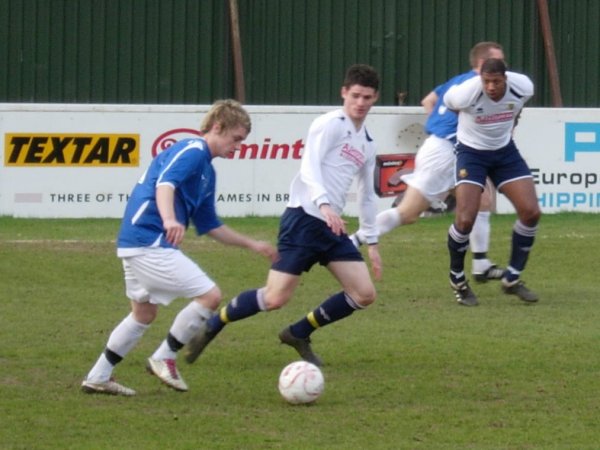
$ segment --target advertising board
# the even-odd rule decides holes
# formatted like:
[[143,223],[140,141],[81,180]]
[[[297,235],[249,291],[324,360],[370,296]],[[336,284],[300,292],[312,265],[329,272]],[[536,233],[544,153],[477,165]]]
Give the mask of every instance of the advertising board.
[[[1,161],[0,170],[0,214],[19,217],[120,217],[131,189],[154,156],[180,138],[197,135],[200,121],[210,106],[152,105],[0,104]],[[223,216],[279,216],[287,201],[289,183],[299,168],[306,133],[313,118],[338,106],[246,106],[252,118],[252,131],[240,150],[230,159],[216,159],[218,211]],[[515,141],[532,170],[542,210],[546,213],[562,211],[600,212],[600,109],[558,109],[526,108],[515,131]],[[391,207],[394,193],[404,191],[397,182],[384,162],[400,158],[409,162],[402,170],[410,170],[413,162],[411,158],[426,137],[423,128],[426,117],[421,107],[374,107],[367,120],[367,127],[377,143],[381,173],[377,177],[380,209]],[[357,216],[356,193],[351,190],[347,199],[346,215]],[[502,195],[498,195],[497,208],[498,213],[512,212],[512,206]]]

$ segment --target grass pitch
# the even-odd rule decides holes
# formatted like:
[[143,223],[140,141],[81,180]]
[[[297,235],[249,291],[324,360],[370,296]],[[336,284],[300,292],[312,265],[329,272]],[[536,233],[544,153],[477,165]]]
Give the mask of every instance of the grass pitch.
[[[276,385],[279,371],[296,356],[291,349],[278,344],[277,332],[303,315],[339,288],[325,269],[316,267],[304,277],[293,301],[281,310],[229,325],[193,366],[180,359],[179,367],[191,390],[187,394],[172,391],[144,372],[145,361],[164,337],[174,317],[186,302],[180,299],[164,309],[139,344],[115,370],[116,378],[139,392],[133,399],[82,394],[79,388],[82,379],[99,355],[111,330],[128,312],[120,265],[113,249],[118,220],[47,220],[0,218],[0,448],[7,449],[554,449],[593,449],[599,443],[600,382],[598,278],[595,270],[600,250],[600,216],[589,214],[544,215],[524,279],[541,297],[539,304],[527,305],[501,293],[498,283],[472,284],[482,304],[475,308],[458,307],[448,286],[446,235],[451,216],[425,219],[415,225],[399,228],[381,240],[385,277],[377,283],[379,298],[373,306],[312,335],[315,349],[324,358],[325,392],[315,405],[289,406],[280,397]],[[226,300],[244,289],[263,285],[269,266],[263,257],[196,237],[190,229],[183,247],[220,285]],[[492,216],[492,259],[506,265],[514,216]],[[235,229],[275,242],[277,227],[276,218],[227,219]]]

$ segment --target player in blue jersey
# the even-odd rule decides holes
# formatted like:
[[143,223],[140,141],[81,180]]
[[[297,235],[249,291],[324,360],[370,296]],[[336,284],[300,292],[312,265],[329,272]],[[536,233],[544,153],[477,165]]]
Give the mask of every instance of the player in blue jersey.
[[[486,41],[478,43],[471,49],[469,57],[472,70],[459,75],[438,86],[423,99],[422,103],[428,116],[425,131],[429,135],[417,153],[413,173],[403,176],[402,180],[408,185],[401,202],[395,207],[378,213],[377,224],[380,235],[387,233],[399,226],[413,224],[430,206],[443,201],[455,184],[454,173],[455,156],[454,147],[456,140],[457,114],[449,110],[443,103],[443,95],[450,87],[463,81],[477,76],[481,65],[485,59],[492,57],[504,59],[503,48],[499,43]],[[482,204],[472,234],[471,248],[473,255],[473,274],[477,281],[486,281],[490,279],[499,279],[504,272],[486,257],[489,246],[490,225],[489,218],[493,203],[492,190],[488,188],[482,198]],[[357,245],[363,244],[364,239],[362,230],[358,230],[352,237]]]
[[217,308],[221,299],[221,291],[212,279],[194,262],[179,250],[189,223],[193,223],[198,235],[207,234],[221,243],[243,247],[264,255],[272,261],[277,259],[277,250],[270,244],[252,239],[233,230],[221,222],[215,210],[215,195],[216,175],[212,162],[215,157],[229,158],[251,131],[250,117],[240,104],[232,100],[223,100],[215,103],[204,117],[201,127],[202,137],[179,141],[157,156],[135,186],[128,201],[117,240],[117,254],[123,263],[126,293],[131,305],[131,312],[112,332],[104,350],[82,384],[83,392],[131,396],[135,391],[112,380],[113,369],[137,343],[156,317],[159,305],[169,305],[176,297],[191,298],[190,303],[177,315],[165,339],[147,361],[147,369],[171,388],[182,392],[188,389],[176,366],[176,354],[198,331]]
[[538,295],[529,290],[519,278],[525,267],[536,233],[541,213],[531,172],[512,140],[513,130],[524,104],[533,96],[535,86],[527,76],[507,71],[504,60],[492,58],[483,63],[478,77],[472,78],[450,88],[443,97],[448,108],[458,112],[456,155],[456,202],[455,219],[448,232],[448,247],[450,255],[450,283],[456,297],[468,303],[477,303],[477,298],[469,286],[464,273],[464,259],[480,198],[488,176],[500,192],[504,194],[515,207],[517,218],[512,230],[512,248],[509,263],[502,277],[502,288],[505,293],[515,295],[525,302],[537,302]]
[[363,257],[346,234],[346,224],[341,216],[351,184],[356,179],[358,188],[359,219],[369,245],[368,253],[376,279],[380,276],[381,264],[377,243],[378,239],[375,223],[376,199],[373,182],[376,152],[374,144],[364,125],[368,113],[378,97],[379,76],[372,67],[360,64],[351,66],[347,71],[341,91],[343,108],[322,115],[314,120],[309,130],[299,172],[291,182],[290,199],[281,220],[278,241],[280,260],[273,264],[267,278],[266,286],[240,293],[207,322],[207,327],[190,342],[186,361],[192,362],[228,323],[244,319],[260,312],[278,309],[287,303],[300,283],[300,277],[317,263],[327,268],[340,284],[342,290],[327,299],[306,316],[280,332],[279,337],[282,343],[292,346],[302,358],[317,365],[321,365],[321,359],[313,353],[310,343],[310,335],[317,329],[335,322],[365,308],[376,300],[376,291]]

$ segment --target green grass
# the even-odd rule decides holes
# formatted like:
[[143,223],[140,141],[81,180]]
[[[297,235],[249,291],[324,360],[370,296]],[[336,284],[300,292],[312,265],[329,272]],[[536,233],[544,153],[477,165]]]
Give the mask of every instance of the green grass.
[[[597,274],[595,270],[600,250],[600,216],[589,214],[544,215],[524,279],[542,298],[532,307],[501,293],[497,282],[473,286],[482,304],[475,309],[456,306],[447,281],[446,231],[452,217],[431,218],[383,237],[384,278],[378,283],[379,300],[367,310],[315,333],[314,348],[324,358],[325,392],[315,405],[291,407],[280,398],[276,388],[279,371],[295,357],[291,350],[278,344],[277,331],[303,315],[338,288],[326,270],[317,267],[305,276],[293,301],[282,310],[230,325],[193,366],[180,361],[180,369],[191,390],[187,393],[172,392],[144,372],[145,358],[154,351],[185,301],[179,299],[161,312],[140,343],[114,371],[121,382],[138,390],[137,397],[124,398],[84,395],[78,386],[104,346],[110,331],[128,312],[119,260],[115,256],[114,239],[119,223],[115,220],[47,220],[0,218],[0,448],[11,449],[453,449],[598,449],[600,401],[600,334]],[[220,284],[226,300],[244,289],[263,285],[269,266],[262,257],[188,234],[183,248]],[[491,258],[505,265],[514,216],[493,216]],[[274,242],[277,218],[227,219],[234,228]]]

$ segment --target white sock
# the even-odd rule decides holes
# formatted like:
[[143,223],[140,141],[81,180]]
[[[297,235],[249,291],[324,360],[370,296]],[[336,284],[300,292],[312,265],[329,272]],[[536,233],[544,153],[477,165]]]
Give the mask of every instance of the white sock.
[[[172,336],[184,345],[188,343],[198,332],[205,323],[212,315],[212,311],[195,301],[191,301],[187,306],[178,313],[169,331]],[[177,353],[171,349],[165,339],[151,357],[158,360],[167,359],[175,359]]]
[[490,211],[480,211],[478,213],[470,235],[470,248],[473,253],[487,253],[489,249],[490,235],[491,230],[490,221]]
[[[401,218],[399,213],[396,208],[392,208],[383,211],[376,216],[376,227],[378,228],[379,236],[387,233],[401,224]],[[366,244],[366,239],[364,233],[361,228],[351,235],[350,238],[358,249],[359,244]]]
[[110,377],[111,377],[114,366],[108,362],[103,351],[95,364],[90,371],[86,377],[86,380],[95,383],[100,383],[109,381]]
[[472,273],[477,274],[482,274],[486,272],[492,265],[492,263],[489,259],[485,258],[486,259],[473,259],[472,262]]
[[386,234],[395,228],[401,225],[401,218],[399,213],[396,208],[390,208],[379,213],[376,217],[376,224],[379,231],[380,235]]
[[[491,230],[490,221],[490,211],[480,211],[478,213],[470,235],[470,248],[472,253],[487,253],[489,249],[490,234]],[[472,259],[472,273],[483,273],[487,271],[492,264],[492,263],[488,258],[481,259]]]
[[176,352],[171,349],[168,344],[166,339],[162,341],[162,342],[150,358],[157,360],[176,359]]
[[[131,313],[117,325],[109,337],[106,347],[121,357],[125,357],[128,352],[135,346],[149,326],[138,322],[133,318],[133,314]],[[104,351],[98,359],[86,378],[90,382],[105,382],[109,380],[112,374],[114,367],[106,358]]]
[[264,295],[265,287],[257,289],[256,298],[257,296],[257,303],[260,310],[264,312],[267,311],[267,306],[265,302]]

